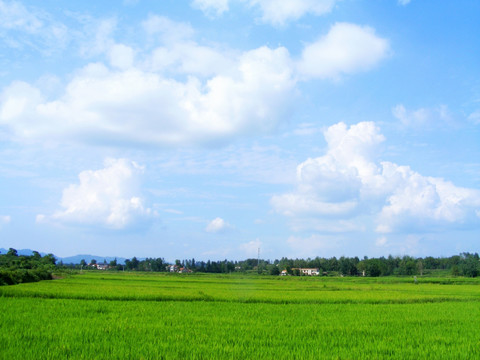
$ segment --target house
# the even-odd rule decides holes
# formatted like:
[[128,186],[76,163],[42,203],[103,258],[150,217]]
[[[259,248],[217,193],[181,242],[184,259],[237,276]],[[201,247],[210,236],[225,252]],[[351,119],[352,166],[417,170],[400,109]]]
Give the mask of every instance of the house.
[[314,276],[318,276],[320,273],[318,268],[299,268],[301,275]]
[[167,265],[166,270],[167,268],[167,271],[172,273],[173,272],[178,272],[178,266],[176,265]]
[[[318,268],[292,268],[292,272],[295,273],[298,271],[297,275],[298,274],[306,276],[318,276],[320,273]],[[281,271],[280,276],[284,276],[289,275],[286,269]]]
[[181,273],[192,273],[192,270],[191,270],[187,268],[183,267],[179,269],[178,272]]
[[108,270],[110,268],[108,264],[104,263],[100,263],[102,264],[96,264],[96,268],[99,270]]

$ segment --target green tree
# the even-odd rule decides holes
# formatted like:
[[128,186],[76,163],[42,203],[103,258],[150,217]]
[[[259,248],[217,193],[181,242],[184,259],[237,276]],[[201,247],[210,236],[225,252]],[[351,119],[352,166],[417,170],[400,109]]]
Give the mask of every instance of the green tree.
[[479,261],[473,256],[468,255],[466,258],[463,262],[461,266],[462,272],[464,276],[471,277],[477,277],[479,274]]
[[13,256],[17,257],[18,255],[18,254],[17,250],[13,248],[9,248],[8,252],[7,253],[8,256]]
[[273,264],[272,266],[271,264],[269,271],[270,275],[278,275],[276,276],[280,275],[280,271],[278,266]]

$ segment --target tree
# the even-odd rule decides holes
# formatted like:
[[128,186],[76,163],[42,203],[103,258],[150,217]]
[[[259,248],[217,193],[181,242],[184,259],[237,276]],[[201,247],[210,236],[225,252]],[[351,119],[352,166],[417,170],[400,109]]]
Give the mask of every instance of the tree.
[[473,277],[477,277],[479,274],[479,262],[474,256],[468,255],[461,266],[462,272],[464,276]]
[[7,255],[12,256],[16,256],[17,258],[18,254],[17,250],[13,248],[9,248],[9,251],[8,249]]
[[82,268],[87,266],[86,260],[84,259],[83,258],[80,262],[80,264]]
[[42,258],[42,262],[45,264],[50,265],[55,265],[56,263],[56,259],[54,255],[50,253],[49,253]]
[[286,271],[288,275],[293,275],[293,273],[292,269],[290,265],[286,265],[285,268]]
[[139,264],[139,260],[135,257],[132,258],[132,263],[133,269],[138,269]]
[[280,275],[280,271],[277,265],[271,265],[269,271],[270,275]]
[[367,276],[376,277],[381,276],[383,272],[382,270],[383,266],[382,262],[378,259],[370,259],[368,260],[364,260],[365,271]]

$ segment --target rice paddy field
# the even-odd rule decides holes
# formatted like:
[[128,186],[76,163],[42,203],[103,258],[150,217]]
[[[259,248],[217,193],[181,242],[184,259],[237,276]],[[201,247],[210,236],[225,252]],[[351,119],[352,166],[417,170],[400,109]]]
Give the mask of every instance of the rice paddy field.
[[237,275],[177,275],[142,273],[87,272],[57,280],[0,287],[0,359],[480,359],[480,280],[464,278],[419,278],[417,284],[410,278],[371,278],[283,277]]

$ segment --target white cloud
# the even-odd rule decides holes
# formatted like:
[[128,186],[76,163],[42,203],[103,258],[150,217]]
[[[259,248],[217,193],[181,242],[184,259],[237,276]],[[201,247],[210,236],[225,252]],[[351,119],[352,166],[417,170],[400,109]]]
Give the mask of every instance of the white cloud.
[[[308,14],[319,16],[331,12],[333,8],[338,0],[250,0],[236,0],[239,3],[243,3],[249,7],[259,9],[261,14],[260,21],[276,26],[280,26],[284,25],[288,22],[297,20]],[[204,12],[208,17],[219,16],[229,10],[229,4],[236,1],[234,0],[193,0],[191,4],[195,8],[199,9]]]
[[37,216],[37,222],[46,222],[50,221],[70,224],[102,226],[113,229],[121,229],[135,225],[151,216],[151,210],[145,207],[140,194],[140,178],[143,172],[143,168],[135,163],[125,159],[106,159],[105,168],[98,170],[90,170],[82,171],[79,175],[79,183],[71,185],[64,189],[60,205],[62,209],[49,216],[41,214]]
[[447,105],[441,105],[435,108],[420,108],[412,111],[407,110],[403,104],[399,104],[392,108],[392,113],[394,117],[398,119],[403,127],[410,128],[422,128],[449,122],[451,119]]
[[0,0],[0,37],[6,31],[4,43],[12,47],[19,48],[26,46],[31,46],[44,53],[48,53],[51,48],[56,48],[64,46],[69,40],[68,29],[64,24],[54,21],[48,13],[30,8],[25,7],[22,3],[15,1],[8,2]]
[[177,22],[173,21],[168,18],[163,16],[154,15],[150,15],[146,20],[142,22],[142,27],[143,29],[149,37],[155,37],[164,42],[169,43],[173,43],[183,41],[187,39],[191,39],[194,35],[195,31],[190,24],[183,22]]
[[[349,24],[335,24],[323,40],[307,47],[300,60],[296,62],[285,47],[271,48],[265,46],[244,52],[199,44],[193,40],[194,30],[187,24],[174,22],[166,18],[152,15],[142,25],[148,36],[160,39],[161,46],[135,49],[124,44],[114,42],[110,35],[116,27],[116,19],[105,20],[96,25],[96,35],[84,53],[101,53],[107,57],[108,64],[97,62],[88,64],[70,75],[63,91],[53,98],[36,86],[23,82],[13,82],[0,93],[0,124],[17,140],[59,143],[144,144],[163,146],[217,144],[227,142],[237,137],[272,132],[288,119],[292,111],[300,77],[306,80],[317,77],[335,78],[341,74],[363,70],[374,65],[383,56],[371,43],[386,44],[385,40],[376,37],[371,29]],[[326,59],[322,51],[311,49],[319,47],[326,51],[343,50],[342,60]],[[368,55],[358,49],[351,51],[345,49],[363,39],[367,39],[363,45]]]
[[402,5],[403,6],[404,6],[410,3],[412,1],[410,0],[398,0],[398,4]]
[[475,124],[480,124],[480,110],[476,110],[468,116],[468,120],[469,120]]
[[20,30],[32,33],[36,32],[43,27],[44,24],[38,16],[28,10],[24,5],[19,2],[14,1],[10,2],[0,1],[0,27],[10,29]]
[[237,54],[230,54],[226,51],[222,52],[221,49],[199,45],[192,41],[182,41],[155,48],[151,55],[146,58],[144,65],[146,70],[153,72],[180,74],[185,74],[189,76],[197,76],[206,77],[236,72],[238,66],[236,62]]
[[317,78],[337,78],[343,74],[350,74],[370,69],[377,64],[388,55],[389,48],[389,44],[388,40],[378,37],[373,29],[367,26],[363,26],[347,23],[337,23],[329,29],[329,33],[315,42],[306,46],[302,53],[302,57],[298,65],[299,73],[308,78],[312,77]]
[[[306,160],[297,167],[297,186],[294,192],[273,196],[270,202],[276,211],[292,218],[293,227],[299,230],[304,225],[312,229],[312,219],[318,219],[320,226],[328,218],[337,223],[350,219],[350,226],[344,229],[349,232],[361,216],[373,216],[376,226],[375,230],[381,233],[419,231],[430,231],[451,227],[464,227],[479,222],[480,190],[458,187],[443,179],[423,176],[408,167],[378,160],[379,146],[385,139],[373,122],[362,122],[348,128],[343,122],[328,128],[324,134],[328,147],[326,154],[320,157]],[[339,227],[331,225],[332,230]]]
[[209,16],[219,16],[225,12],[229,10],[229,0],[193,0],[191,4],[195,8],[199,9]]
[[223,219],[219,217],[218,217],[209,222],[206,228],[205,227],[205,231],[212,233],[217,233],[224,232],[232,227],[231,226],[231,225]]
[[132,48],[122,44],[116,44],[111,47],[108,55],[110,63],[112,66],[120,69],[125,70],[132,67],[134,63],[135,52]]
[[[90,141],[95,138],[107,142],[146,143],[158,145],[198,144],[209,142],[224,141],[233,137],[253,133],[265,133],[275,129],[289,111],[289,105],[293,96],[294,82],[288,51],[284,48],[272,49],[263,47],[242,54],[235,62],[236,68],[229,74],[217,74],[204,83],[192,76],[183,82],[134,67],[124,70],[112,70],[101,64],[91,64],[78,71],[67,86],[63,95],[56,100],[47,101],[38,89],[26,83],[16,82],[7,87],[0,96],[0,124],[5,125],[19,138],[59,141]],[[118,65],[129,65],[129,61]]]
[[113,36],[117,28],[117,18],[100,19],[100,20],[95,19],[88,18],[82,19],[83,23],[83,31],[82,35],[76,34],[80,43],[79,50],[80,54],[85,57],[92,57],[100,55],[107,54],[115,43]]
[[266,23],[269,23],[276,26],[280,26],[289,21],[297,20],[307,14],[322,15],[331,12],[337,0],[284,0],[280,1],[276,0],[244,0],[251,6],[259,7],[262,14],[261,20]]

